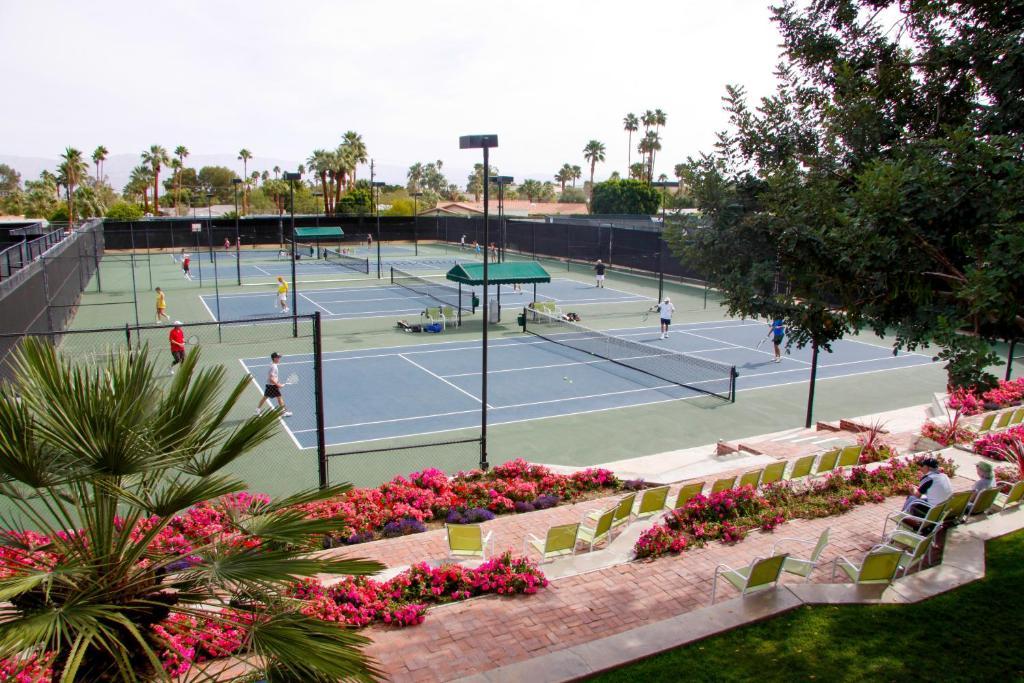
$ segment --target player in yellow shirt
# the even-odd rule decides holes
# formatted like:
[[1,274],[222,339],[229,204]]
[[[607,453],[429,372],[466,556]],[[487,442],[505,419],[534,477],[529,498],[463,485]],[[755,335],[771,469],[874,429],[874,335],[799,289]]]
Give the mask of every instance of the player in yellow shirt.
[[158,324],[162,320],[170,320],[170,319],[166,312],[166,301],[165,296],[160,287],[155,287],[156,297],[156,310],[157,320]]
[[282,276],[278,276],[277,279],[278,285],[277,289],[278,295],[278,304],[282,313],[289,314],[289,309],[287,301],[289,288],[287,284]]

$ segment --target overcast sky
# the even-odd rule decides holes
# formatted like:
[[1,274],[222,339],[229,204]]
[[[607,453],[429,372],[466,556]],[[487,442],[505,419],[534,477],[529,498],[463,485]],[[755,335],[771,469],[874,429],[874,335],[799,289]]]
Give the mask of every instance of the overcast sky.
[[303,161],[314,148],[333,148],[347,129],[361,133],[372,157],[395,174],[415,162],[442,159],[450,170],[470,168],[481,152],[458,150],[459,134],[497,133],[500,145],[490,158],[503,174],[549,180],[564,162],[586,167],[581,150],[591,138],[606,144],[608,160],[596,168],[598,180],[626,167],[627,143],[622,117],[660,107],[667,115],[656,172],[671,175],[673,165],[712,147],[715,132],[726,125],[720,102],[726,83],[742,84],[754,98],[773,91],[779,41],[766,0],[675,0],[637,4],[602,0],[546,2],[392,1],[186,2],[0,0],[0,50],[5,104],[0,108],[0,154],[55,158],[69,144],[87,153],[102,143],[114,154],[137,153],[157,142],[170,150],[183,143],[196,155],[233,154],[245,146],[256,156],[249,169],[262,169],[259,158]]

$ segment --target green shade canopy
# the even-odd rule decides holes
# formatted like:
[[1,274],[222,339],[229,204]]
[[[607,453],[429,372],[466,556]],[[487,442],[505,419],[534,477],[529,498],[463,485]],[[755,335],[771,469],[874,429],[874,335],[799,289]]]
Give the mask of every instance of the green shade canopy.
[[[524,284],[549,283],[551,279],[549,275],[539,263],[535,262],[512,262],[489,264],[488,277],[489,284]],[[468,285],[482,285],[484,264],[479,263],[456,264],[446,275],[446,279]]]
[[298,227],[294,230],[296,238],[336,238],[344,236],[344,232],[341,227],[333,226],[327,227]]

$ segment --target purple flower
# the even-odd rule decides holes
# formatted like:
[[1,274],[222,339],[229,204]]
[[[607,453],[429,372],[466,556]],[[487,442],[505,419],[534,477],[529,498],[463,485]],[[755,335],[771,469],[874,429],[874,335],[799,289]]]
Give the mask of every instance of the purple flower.
[[550,508],[556,506],[560,502],[560,498],[556,495],[542,494],[533,501],[533,505],[535,509],[540,510]]
[[394,520],[386,524],[382,531],[382,536],[388,538],[392,538],[426,531],[426,526],[420,521],[413,518],[403,518],[398,520]]

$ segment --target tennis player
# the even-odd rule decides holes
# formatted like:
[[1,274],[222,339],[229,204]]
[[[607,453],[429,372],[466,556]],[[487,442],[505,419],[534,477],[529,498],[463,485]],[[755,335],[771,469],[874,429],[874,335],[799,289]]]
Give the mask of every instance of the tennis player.
[[781,363],[781,345],[784,339],[785,330],[784,325],[784,321],[780,318],[775,318],[771,325],[768,336],[772,339],[774,348],[774,357],[773,362],[777,363]]
[[185,355],[185,345],[183,329],[181,321],[174,321],[174,325],[169,334],[170,349],[173,360],[170,370],[172,376],[175,372],[174,367],[184,361]]
[[595,271],[596,283],[596,288],[604,288],[605,274],[606,267],[600,259],[598,259],[593,267]]
[[182,267],[185,279],[191,280],[190,265],[190,255],[183,251],[182,254]]
[[460,251],[465,251],[466,247],[466,236],[464,233],[461,237],[460,242]]
[[669,327],[671,323],[672,315],[676,309],[667,296],[662,303],[658,307],[660,319],[661,331],[660,339],[667,339],[669,332]]
[[225,251],[229,251],[231,247],[231,243],[230,238],[225,237],[224,247]]
[[369,250],[372,246],[373,240],[372,234],[368,233],[366,236],[366,241],[367,247]]
[[289,314],[289,308],[287,302],[289,287],[282,276],[278,276],[277,279],[278,285],[277,289],[278,299],[278,305],[280,308],[282,313]]
[[276,399],[278,406],[285,411],[282,416],[287,417],[293,416],[291,412],[287,410],[281,391],[281,389],[284,385],[280,383],[279,376],[279,364],[281,357],[277,352],[271,353],[271,364],[269,369],[264,393],[260,400],[256,410],[257,415],[261,414],[263,405],[270,399]]
[[166,313],[166,301],[165,296],[160,287],[155,287],[156,297],[156,314],[158,324],[163,319],[169,320],[169,317]]

